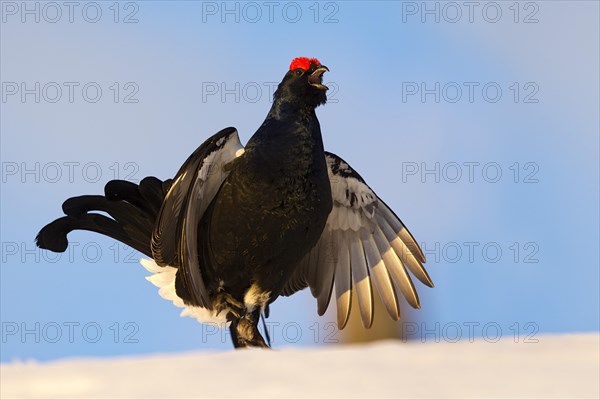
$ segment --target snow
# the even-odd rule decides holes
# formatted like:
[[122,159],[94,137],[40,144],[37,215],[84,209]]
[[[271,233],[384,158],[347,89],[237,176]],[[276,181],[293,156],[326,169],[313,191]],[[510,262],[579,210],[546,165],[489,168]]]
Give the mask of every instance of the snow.
[[364,345],[268,350],[247,350],[216,353],[197,352],[193,353],[98,359],[89,358],[71,359],[42,363],[33,361],[8,363],[0,365],[2,398],[304,398],[592,398],[600,398],[599,380],[600,334],[580,334],[539,336],[537,343],[516,342],[507,338],[493,344],[482,340],[432,343],[387,341]]

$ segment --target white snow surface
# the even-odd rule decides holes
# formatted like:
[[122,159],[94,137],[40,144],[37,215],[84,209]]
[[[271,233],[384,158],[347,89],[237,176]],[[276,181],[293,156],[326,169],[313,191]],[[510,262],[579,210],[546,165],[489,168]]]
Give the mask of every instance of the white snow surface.
[[431,343],[386,341],[363,345],[310,348],[292,348],[277,350],[247,350],[216,353],[200,352],[130,357],[69,359],[50,362],[14,362],[0,365],[1,386],[0,397],[4,399],[13,398],[126,398],[130,399],[151,398],[415,398],[581,398],[599,399],[600,395],[600,334],[538,335],[539,343],[517,343],[507,338],[493,344],[480,340],[452,343]]

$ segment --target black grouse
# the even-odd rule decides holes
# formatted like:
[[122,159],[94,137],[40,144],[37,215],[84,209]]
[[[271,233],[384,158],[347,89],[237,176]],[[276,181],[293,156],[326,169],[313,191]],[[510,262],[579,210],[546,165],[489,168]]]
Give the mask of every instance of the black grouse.
[[146,177],[139,184],[118,180],[107,182],[104,196],[81,196],[68,199],[63,204],[64,216],[45,226],[36,237],[37,246],[56,252],[64,252],[68,246],[67,233],[77,229],[97,232],[123,242],[153,259],[141,262],[153,275],[148,279],[159,287],[161,296],[184,308],[182,314],[195,317],[202,321],[221,321],[229,325],[235,347],[268,347],[258,328],[260,315],[268,316],[268,306],[280,296],[288,296],[308,286],[317,299],[319,315],[325,313],[335,286],[338,326],[342,330],[349,317],[352,293],[356,293],[363,325],[370,328],[373,317],[373,284],[391,317],[399,320],[398,288],[411,306],[419,308],[419,300],[408,270],[427,286],[434,287],[423,265],[426,257],[401,221],[344,160],[324,150],[320,127],[314,108],[326,102],[326,87],[321,80],[327,69],[316,58],[295,58],[275,93],[272,106],[265,120],[245,146],[241,145],[236,128],[226,128],[212,136],[193,152],[172,179],[162,181],[154,177]]

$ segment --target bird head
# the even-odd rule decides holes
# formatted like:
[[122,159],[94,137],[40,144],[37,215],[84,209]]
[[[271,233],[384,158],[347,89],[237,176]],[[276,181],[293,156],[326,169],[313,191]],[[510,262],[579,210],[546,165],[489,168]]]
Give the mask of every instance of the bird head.
[[291,62],[289,71],[287,72],[274,95],[276,101],[278,99],[295,103],[301,106],[313,108],[325,103],[327,99],[326,94],[328,87],[323,84],[323,74],[330,69],[323,65],[315,58],[298,57]]

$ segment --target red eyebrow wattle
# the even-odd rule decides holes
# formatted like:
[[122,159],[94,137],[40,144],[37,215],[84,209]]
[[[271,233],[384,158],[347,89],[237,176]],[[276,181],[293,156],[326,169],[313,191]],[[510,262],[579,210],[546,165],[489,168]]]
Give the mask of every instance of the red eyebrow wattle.
[[290,70],[294,70],[299,68],[304,70],[308,70],[309,69],[311,64],[321,65],[321,64],[318,59],[315,58],[299,57],[293,60],[290,65]]

